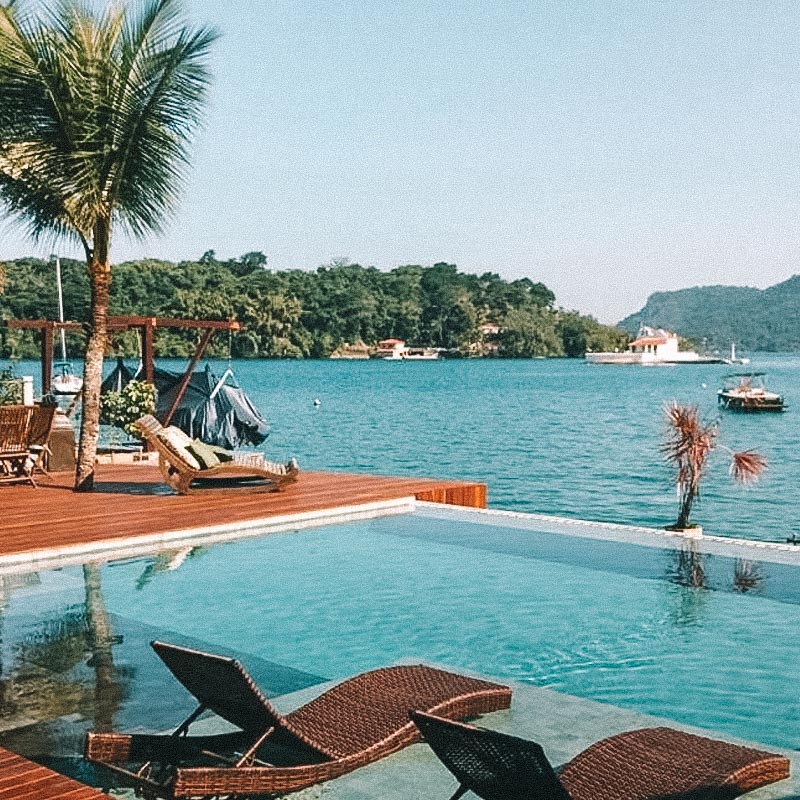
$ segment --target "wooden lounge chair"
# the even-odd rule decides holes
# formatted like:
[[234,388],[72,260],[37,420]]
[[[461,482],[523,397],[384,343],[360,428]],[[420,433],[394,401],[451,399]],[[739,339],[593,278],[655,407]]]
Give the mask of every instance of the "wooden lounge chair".
[[47,446],[56,410],[55,406],[0,405],[0,483],[29,483],[35,487],[34,471],[44,469],[41,460]]
[[[199,700],[199,707],[170,735],[117,734],[89,733],[86,741],[86,757],[130,779],[139,791],[166,798],[257,795],[272,796],[292,792],[340,776],[390,754],[419,739],[418,731],[408,717],[409,708],[421,707],[448,717],[465,718],[510,706],[511,690],[507,687],[421,665],[388,667],[364,673],[341,683],[286,716],[276,712],[237,660],[154,641],[152,646],[178,680]],[[207,709],[238,727],[237,732],[212,736],[187,736],[189,726]]]
[[485,800],[670,800],[729,799],[789,776],[789,760],[782,756],[662,727],[634,730],[609,737],[590,746],[557,772],[551,765],[540,746],[534,742],[416,711],[409,714],[433,751],[461,784],[450,800],[456,800],[469,790]]
[[296,480],[299,470],[294,458],[284,465],[266,461],[262,454],[244,453],[230,453],[232,459],[205,468],[187,448],[179,437],[191,443],[189,437],[177,428],[164,428],[158,420],[150,414],[136,421],[135,426],[159,454],[159,465],[165,482],[181,495],[210,491],[218,492],[223,491],[279,491],[283,486]]

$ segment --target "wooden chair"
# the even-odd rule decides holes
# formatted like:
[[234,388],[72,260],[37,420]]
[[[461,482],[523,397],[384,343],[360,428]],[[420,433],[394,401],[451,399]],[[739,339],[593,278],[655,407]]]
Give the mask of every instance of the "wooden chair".
[[410,716],[435,754],[461,784],[450,800],[456,800],[469,790],[485,800],[656,800],[727,800],[789,776],[790,761],[782,756],[662,727],[633,730],[606,738],[590,746],[557,772],[537,743],[498,732],[463,724],[415,710]]
[[28,482],[36,486],[31,473],[27,466],[30,459],[29,440],[29,432],[32,407],[21,405],[6,405],[0,407],[0,483],[11,483]]
[[56,410],[56,406],[43,406],[8,405],[0,407],[0,483],[29,483],[36,487],[34,476],[35,471],[45,472],[43,461],[51,431]]
[[[463,718],[510,707],[511,691],[508,687],[422,665],[398,666],[369,671],[341,683],[286,716],[276,711],[237,660],[156,641],[151,645],[179,681],[198,699],[199,707],[170,735],[88,733],[85,757],[125,777],[147,796],[170,798],[201,797],[273,796],[293,792],[340,776],[386,756],[420,739],[417,730],[408,718],[408,708],[421,707],[447,717]],[[189,726],[207,709],[236,726],[239,731],[213,736],[188,736]]]
[[159,454],[159,465],[165,482],[180,494],[192,494],[201,492],[240,491],[250,492],[263,491],[279,491],[283,486],[296,480],[299,472],[297,462],[293,459],[284,465],[266,461],[262,455],[250,453],[231,454],[233,460],[224,462],[212,467],[202,468],[188,460],[190,456],[183,448],[174,446],[165,437],[166,428],[152,415],[146,415],[135,422],[135,426]]
[[28,435],[29,439],[29,449],[32,461],[31,468],[31,473],[40,472],[49,478],[49,473],[46,466],[46,458],[50,455],[49,442],[54,425],[58,406],[54,405],[34,405],[30,419]]

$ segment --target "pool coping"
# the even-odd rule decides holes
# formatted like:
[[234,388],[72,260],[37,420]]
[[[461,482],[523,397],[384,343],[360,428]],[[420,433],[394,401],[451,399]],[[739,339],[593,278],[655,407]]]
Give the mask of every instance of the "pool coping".
[[702,553],[800,566],[800,547],[795,545],[708,535],[697,536],[669,530],[490,508],[474,508],[419,500],[411,496],[212,525],[180,529],[124,538],[110,538],[79,544],[0,555],[0,575],[78,565],[90,561],[108,561],[143,556],[168,548],[175,549],[203,544],[216,544],[283,532],[414,513],[431,518],[463,521],[469,523],[485,522],[512,528],[594,540],[612,541],[662,549],[688,548]]
[[179,529],[124,538],[112,538],[79,544],[0,555],[0,574],[7,574],[72,566],[91,561],[108,561],[147,555],[161,549],[186,547],[202,544],[214,544],[288,531],[371,519],[387,516],[413,513],[417,500],[410,496],[389,500],[377,501],[325,509],[272,516],[220,524]]
[[[456,507],[416,500],[416,510],[428,517],[476,523],[482,521],[522,530],[530,529],[540,533],[549,533],[596,540],[611,541],[663,549],[687,548],[702,553],[791,565],[800,566],[800,549],[797,545],[704,534],[700,536],[664,529],[570,518],[536,513],[519,512],[488,508],[484,509]],[[543,530],[544,525],[552,530]]]

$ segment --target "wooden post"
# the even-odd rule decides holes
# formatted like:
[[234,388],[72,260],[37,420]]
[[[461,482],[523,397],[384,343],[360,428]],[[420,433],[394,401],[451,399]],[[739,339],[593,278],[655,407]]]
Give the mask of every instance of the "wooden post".
[[53,342],[54,322],[47,321],[42,329],[42,395],[49,394],[52,387],[53,363]]
[[203,337],[183,377],[177,393],[170,408],[168,413],[162,423],[164,427],[168,426],[184,395],[189,383],[195,367],[204,354],[214,330],[210,328],[205,330]]
[[153,330],[155,320],[149,318],[142,327],[142,361],[144,372],[144,380],[150,383],[154,383],[154,341]]

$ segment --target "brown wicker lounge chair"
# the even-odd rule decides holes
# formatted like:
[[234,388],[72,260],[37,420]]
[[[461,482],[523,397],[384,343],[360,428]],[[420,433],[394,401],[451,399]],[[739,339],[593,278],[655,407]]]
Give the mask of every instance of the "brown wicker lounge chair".
[[789,760],[782,756],[662,727],[635,730],[609,737],[590,746],[556,773],[539,745],[534,742],[416,711],[409,714],[433,751],[461,784],[450,800],[456,800],[469,790],[485,800],[697,800],[704,798],[727,800],[789,776]]
[[150,414],[138,419],[135,425],[145,438],[159,452],[159,465],[165,482],[181,495],[210,491],[218,492],[223,491],[279,491],[284,485],[296,481],[299,470],[294,458],[284,465],[266,461],[261,454],[245,453],[230,454],[232,459],[209,467],[203,467],[194,456],[169,438],[168,433],[172,432],[183,433],[173,428],[164,428],[158,420]]
[[[391,667],[369,671],[341,683],[286,716],[276,712],[237,660],[154,641],[151,645],[180,682],[199,700],[199,707],[170,735],[88,734],[85,756],[130,779],[139,790],[164,798],[256,795],[271,796],[292,792],[340,776],[390,754],[419,739],[419,733],[408,717],[409,708],[424,708],[447,717],[463,718],[510,707],[511,690],[507,687],[421,665]],[[187,736],[189,725],[207,709],[238,727],[238,732],[213,736]]]

